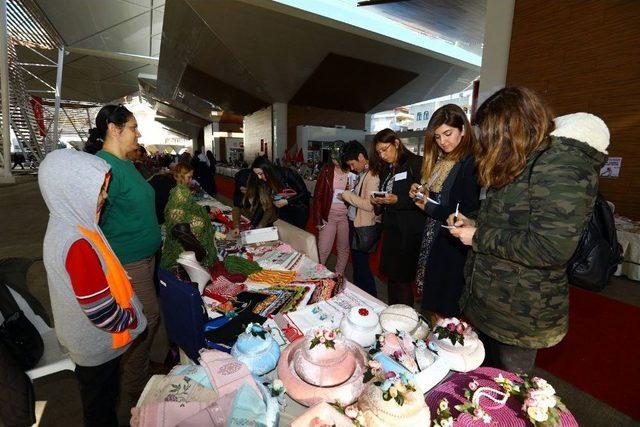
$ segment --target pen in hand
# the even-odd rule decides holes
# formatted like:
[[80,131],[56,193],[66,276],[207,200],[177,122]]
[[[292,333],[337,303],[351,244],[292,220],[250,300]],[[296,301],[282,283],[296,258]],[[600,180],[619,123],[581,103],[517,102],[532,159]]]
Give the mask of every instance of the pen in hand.
[[454,215],[454,226],[457,221],[458,221],[459,209],[459,201],[456,205],[456,207]]

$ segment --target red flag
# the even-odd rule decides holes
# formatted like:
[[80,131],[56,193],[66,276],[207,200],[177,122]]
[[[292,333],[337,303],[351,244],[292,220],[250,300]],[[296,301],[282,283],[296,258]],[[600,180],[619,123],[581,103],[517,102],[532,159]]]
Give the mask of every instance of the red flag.
[[304,163],[304,157],[303,153],[302,148],[300,148],[297,154],[296,158],[296,162],[300,163]]
[[30,100],[31,105],[33,110],[35,119],[37,124],[40,136],[46,136],[46,129],[44,121],[42,102],[42,98],[38,97],[32,96]]

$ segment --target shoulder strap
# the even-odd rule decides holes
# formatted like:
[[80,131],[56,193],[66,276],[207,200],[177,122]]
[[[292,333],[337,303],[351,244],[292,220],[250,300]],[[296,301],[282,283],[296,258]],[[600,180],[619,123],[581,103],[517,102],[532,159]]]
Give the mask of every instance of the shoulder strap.
[[[364,181],[366,177],[367,176],[369,171],[367,170],[362,178],[360,182],[360,189],[358,195],[360,197],[361,197],[363,185],[364,185]],[[359,207],[355,206],[357,213],[358,208]]]
[[3,283],[0,283],[0,312],[3,316],[5,320],[12,316],[15,312],[19,311],[19,307],[15,299],[11,293],[8,286]]

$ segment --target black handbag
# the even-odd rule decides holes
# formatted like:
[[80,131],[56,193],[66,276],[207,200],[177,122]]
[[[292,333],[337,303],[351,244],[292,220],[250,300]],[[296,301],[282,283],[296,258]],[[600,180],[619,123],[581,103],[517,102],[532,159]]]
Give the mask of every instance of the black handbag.
[[[374,252],[381,235],[381,224],[377,223],[371,226],[355,227],[351,237],[351,248],[354,250],[366,253],[370,253]],[[361,185],[358,196],[361,197],[362,189],[363,185]],[[363,184],[366,177],[366,175],[362,178]],[[356,206],[356,216],[358,209]]]
[[44,351],[44,344],[41,336],[33,324],[29,321],[25,315],[19,308],[13,296],[6,285],[0,283],[0,311],[4,317],[4,321],[0,327],[0,341],[24,370],[28,370],[34,367],[38,362],[42,356]]
[[377,244],[380,238],[381,232],[381,227],[379,223],[374,225],[361,227],[354,227],[354,231],[352,235],[351,244],[351,248],[354,250],[366,253],[371,253],[375,252]]

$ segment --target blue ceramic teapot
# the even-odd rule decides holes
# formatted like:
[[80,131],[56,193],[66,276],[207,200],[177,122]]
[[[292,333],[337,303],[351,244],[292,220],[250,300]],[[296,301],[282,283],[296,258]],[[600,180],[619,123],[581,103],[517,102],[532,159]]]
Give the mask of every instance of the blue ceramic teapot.
[[262,375],[272,370],[276,367],[280,354],[280,347],[268,331],[267,331],[260,325],[256,323],[250,323],[245,330],[238,338],[231,350],[231,355],[246,365],[253,374],[258,375]]

